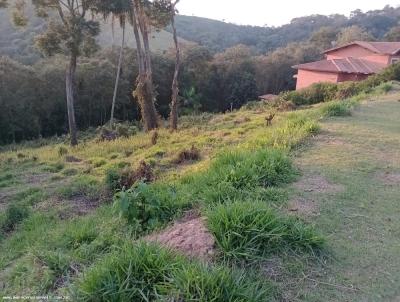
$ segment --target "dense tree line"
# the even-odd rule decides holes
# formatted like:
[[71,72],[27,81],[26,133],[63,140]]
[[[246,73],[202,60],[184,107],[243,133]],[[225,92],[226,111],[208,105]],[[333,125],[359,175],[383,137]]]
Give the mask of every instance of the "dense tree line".
[[[356,10],[349,19],[342,16],[316,16],[294,19],[290,25],[294,24],[305,32],[297,34],[305,39],[276,48],[279,43],[270,51],[260,55],[260,49],[248,42],[255,36],[248,36],[248,40],[219,52],[214,48],[184,43],[179,48],[175,37],[175,47],[167,51],[150,53],[149,41],[150,30],[145,27],[148,23],[153,28],[162,28],[169,24],[175,12],[167,0],[157,1],[161,6],[152,12],[140,12],[140,6],[136,7],[137,16],[132,16],[128,0],[109,0],[122,5],[119,9],[115,6],[107,11],[107,2],[101,1],[91,12],[106,17],[112,15],[120,19],[121,26],[128,20],[134,30],[136,41],[142,48],[133,49],[127,48],[98,49],[94,40],[99,31],[98,22],[93,21],[77,22],[84,27],[73,33],[66,32],[61,23],[56,24],[49,20],[43,34],[36,36],[36,46],[47,58],[34,59],[28,66],[4,56],[0,58],[0,127],[0,144],[42,137],[64,134],[71,128],[71,115],[64,104],[74,104],[74,116],[79,130],[106,124],[110,119],[114,102],[114,116],[117,120],[130,121],[142,119],[145,130],[155,129],[159,123],[156,113],[166,118],[173,112],[177,112],[177,104],[181,103],[180,113],[206,111],[219,112],[237,108],[265,93],[277,93],[295,88],[293,65],[322,58],[321,50],[356,40],[373,40],[386,39],[392,41],[400,41],[400,27],[392,21],[398,15],[398,9],[386,7],[378,17],[376,12],[363,13]],[[29,25],[22,14],[13,16],[25,29]],[[368,31],[369,23],[362,27],[355,24],[362,24],[366,19],[378,26]],[[68,67],[66,76],[65,66],[73,66],[74,74],[68,82]],[[151,111],[155,99],[155,109],[150,120],[143,117]],[[79,40],[61,39],[64,35],[74,37],[76,33]],[[176,128],[176,115],[171,120],[171,129]],[[249,35],[251,34],[251,27],[243,27]],[[335,26],[321,26],[333,24],[329,20],[335,20]],[[337,24],[349,25],[340,29]],[[73,89],[67,89],[73,80]],[[287,33],[288,39],[294,33]],[[65,26],[66,29],[78,27]],[[137,0],[137,6],[143,3]],[[47,1],[41,3],[47,7]],[[310,34],[304,33],[316,29]],[[282,38],[275,37],[275,42]],[[60,15],[62,21],[65,15]],[[119,76],[116,82],[116,72]],[[226,29],[231,25],[225,24]],[[121,67],[117,73],[117,66]]]

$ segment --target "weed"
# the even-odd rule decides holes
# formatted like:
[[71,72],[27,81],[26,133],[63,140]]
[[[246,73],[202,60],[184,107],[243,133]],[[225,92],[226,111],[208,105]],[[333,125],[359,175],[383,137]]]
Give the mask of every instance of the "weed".
[[56,162],[58,163],[52,163],[47,165],[41,168],[45,172],[53,173],[57,173],[64,169],[64,164],[60,162]]
[[62,173],[64,176],[73,176],[78,174],[78,170],[74,168],[70,168],[63,170]]

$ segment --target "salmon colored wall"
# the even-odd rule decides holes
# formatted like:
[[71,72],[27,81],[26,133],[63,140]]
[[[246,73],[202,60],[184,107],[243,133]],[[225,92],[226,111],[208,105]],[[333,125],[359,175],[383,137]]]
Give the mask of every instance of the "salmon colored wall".
[[326,55],[328,60],[333,59],[337,59],[351,57],[360,58],[368,56],[373,56],[375,53],[357,45],[352,45],[347,47],[333,51]]
[[298,72],[297,79],[297,83],[296,90],[297,90],[308,87],[314,83],[323,82],[328,82],[337,83],[338,79],[338,74],[334,73],[322,72],[303,70],[300,69]]
[[387,65],[391,64],[390,63],[391,56],[389,55],[379,55],[377,54],[375,55],[363,57],[363,59],[370,61]]

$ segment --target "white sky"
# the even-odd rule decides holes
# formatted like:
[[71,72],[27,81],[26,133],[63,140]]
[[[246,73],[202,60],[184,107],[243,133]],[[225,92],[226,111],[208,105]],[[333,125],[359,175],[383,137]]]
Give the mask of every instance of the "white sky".
[[302,0],[181,0],[178,6],[180,14],[187,15],[191,15],[208,18],[245,25],[260,25],[277,26],[289,23],[291,19],[298,17],[314,14],[319,14],[328,15],[338,13],[348,16],[352,10],[359,9],[366,11],[376,9],[381,9],[387,4],[395,7],[400,6],[400,0]]

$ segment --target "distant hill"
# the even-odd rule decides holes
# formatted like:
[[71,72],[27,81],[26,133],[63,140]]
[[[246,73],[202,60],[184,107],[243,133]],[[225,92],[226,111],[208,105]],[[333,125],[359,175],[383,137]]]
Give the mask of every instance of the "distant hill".
[[[238,44],[248,45],[260,54],[265,53],[286,45],[291,42],[303,41],[309,39],[313,32],[324,26],[328,26],[338,29],[353,25],[357,25],[364,28],[380,40],[388,30],[398,24],[400,17],[400,8],[394,8],[387,6],[380,10],[376,10],[364,13],[360,11],[353,12],[350,18],[343,15],[332,15],[328,16],[318,15],[307,16],[294,19],[288,24],[278,27],[242,26],[204,18],[179,15],[176,21],[177,30],[183,44],[195,42],[208,48],[213,52],[219,52]],[[12,25],[7,10],[0,10],[0,55],[7,55],[24,63],[31,63],[38,59],[39,55],[33,46],[32,40],[35,34],[44,30],[43,21],[33,15],[32,9],[28,7],[28,12],[31,20],[27,29],[17,29]],[[154,51],[162,51],[172,47],[171,29],[167,27],[166,31],[152,34],[151,46]],[[112,45],[112,32],[110,24],[103,24],[101,34],[98,39],[101,45],[105,47]],[[132,30],[128,29],[127,38],[129,46],[134,47]],[[121,33],[117,25],[115,31],[115,44],[120,44]]]
[[297,42],[309,39],[313,32],[324,26],[329,26],[338,29],[354,25],[357,25],[364,28],[372,34],[376,39],[381,39],[388,30],[398,24],[400,17],[400,8],[394,8],[386,5],[383,9],[371,11],[364,13],[359,10],[352,13],[350,18],[337,14],[328,16],[320,15],[314,15],[303,17],[293,19],[290,23],[279,27],[270,27],[242,26],[204,18],[181,15],[177,17],[176,24],[179,36],[185,39],[196,42],[207,47],[213,51],[218,52],[238,44],[244,44],[249,46],[260,53],[264,53],[286,45],[291,42]]
[[[6,10],[0,10],[0,55],[6,55],[26,64],[31,64],[40,58],[40,53],[34,48],[33,41],[35,35],[45,30],[44,21],[36,16],[33,12],[32,8],[28,5],[26,12],[30,20],[27,28],[16,28],[12,23],[9,12]],[[113,40],[112,28],[111,24],[101,21],[101,32],[98,38],[99,44],[103,47],[111,47],[113,43],[120,46],[122,34],[119,25],[115,23],[114,38]],[[173,46],[173,41],[172,34],[164,30],[152,33],[150,42],[152,50],[156,52],[167,50]],[[131,47],[135,47],[133,32],[129,26],[126,36],[127,45]],[[191,42],[180,39],[180,43],[189,43]]]

